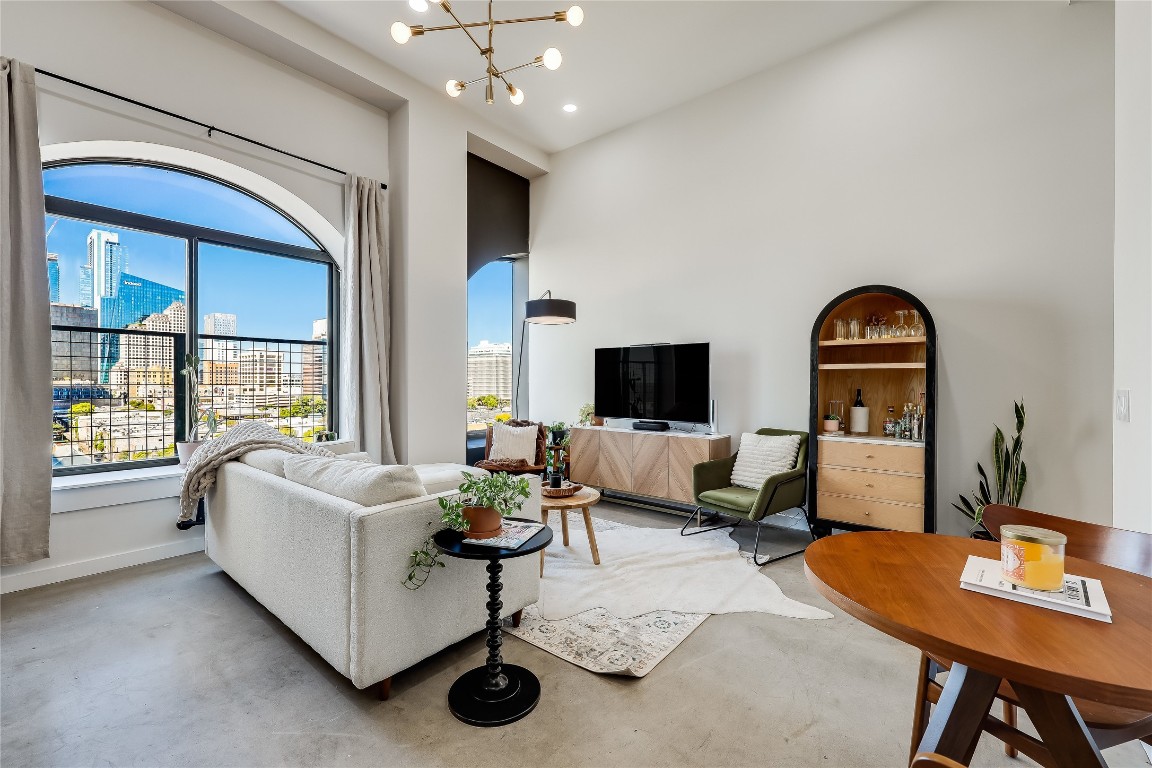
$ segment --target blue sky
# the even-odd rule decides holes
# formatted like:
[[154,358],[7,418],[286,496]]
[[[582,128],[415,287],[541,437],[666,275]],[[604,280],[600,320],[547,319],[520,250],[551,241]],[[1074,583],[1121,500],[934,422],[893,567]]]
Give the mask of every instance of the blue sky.
[[[45,170],[45,194],[301,246],[315,247],[314,243],[288,219],[258,201],[227,186],[184,173],[142,166],[100,164],[66,166]],[[318,264],[215,246],[200,246],[198,328],[205,314],[216,312],[236,313],[238,335],[278,338],[311,338],[313,320],[327,316],[326,268]],[[78,303],[80,267],[87,262],[87,236],[94,227],[116,232],[128,252],[126,272],[186,291],[186,257],[184,240],[50,216],[46,221],[48,251],[59,254],[61,302]],[[495,343],[511,341],[512,269],[509,263],[493,263],[480,270],[469,282],[469,346],[486,339]]]

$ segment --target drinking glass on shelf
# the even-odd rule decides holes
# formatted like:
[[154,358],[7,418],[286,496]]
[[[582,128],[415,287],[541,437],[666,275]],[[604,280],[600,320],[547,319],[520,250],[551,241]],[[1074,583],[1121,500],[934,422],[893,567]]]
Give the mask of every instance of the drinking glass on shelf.
[[834,320],[835,338],[837,340],[843,340],[847,339],[847,322],[842,318],[837,318]]
[[845,406],[844,401],[834,400],[829,401],[827,415],[835,416],[840,423],[842,429],[844,424],[844,416]]
[[848,320],[848,339],[853,340],[861,340],[861,323],[859,319],[855,317]]
[[904,310],[897,310],[896,313],[898,322],[891,330],[891,336],[898,338],[907,337],[909,334],[909,328],[904,322],[906,311]]
[[911,310],[912,316],[912,322],[909,328],[909,336],[917,337],[921,337],[925,336],[925,327],[917,310]]

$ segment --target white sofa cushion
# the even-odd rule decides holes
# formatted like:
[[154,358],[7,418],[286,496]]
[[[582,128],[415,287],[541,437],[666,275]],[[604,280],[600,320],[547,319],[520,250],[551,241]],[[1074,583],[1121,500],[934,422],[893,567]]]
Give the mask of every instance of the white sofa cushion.
[[731,476],[731,481],[733,485],[760,491],[768,477],[794,469],[799,451],[800,435],[761,435],[753,433],[743,433],[740,446]]
[[536,457],[539,428],[536,424],[520,427],[512,427],[496,421],[492,428],[492,443],[488,458],[490,460],[524,460],[530,464],[534,463]]
[[391,465],[385,466],[335,458],[304,455],[292,455],[284,459],[284,475],[286,479],[368,507],[424,496],[427,492],[414,468],[407,465]]
[[[284,461],[288,456],[296,455],[280,449],[262,449],[249,452],[240,456],[239,461],[253,467],[280,477],[285,477]],[[367,452],[351,452],[337,455],[335,459],[371,463],[372,459]]]
[[476,476],[485,477],[489,475],[487,471],[474,467],[451,463],[434,463],[413,465],[427,492],[431,494],[457,490],[463,480],[462,471]]

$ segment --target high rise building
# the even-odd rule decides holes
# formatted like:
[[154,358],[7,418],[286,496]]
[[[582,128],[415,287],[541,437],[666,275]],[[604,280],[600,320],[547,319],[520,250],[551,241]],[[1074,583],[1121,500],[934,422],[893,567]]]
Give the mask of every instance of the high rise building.
[[313,322],[312,340],[326,342],[322,344],[305,345],[303,349],[303,364],[301,382],[303,394],[308,395],[318,395],[327,400],[328,390],[327,364],[328,360],[328,319],[320,319]]
[[[151,315],[163,312],[174,303],[179,302],[183,307],[186,295],[182,290],[126,273],[121,273],[115,297],[100,298],[99,317],[101,327],[122,328],[142,321]],[[108,383],[110,369],[120,359],[119,348],[121,336],[117,334],[101,334],[100,369],[99,383]],[[186,316],[181,327],[173,327],[172,331],[180,333],[187,332]]]
[[[99,334],[74,331],[55,331],[51,332],[52,342],[52,378],[54,382],[76,382],[97,383],[100,355]],[[97,313],[95,309],[77,304],[54,303],[50,303],[50,322],[54,325],[82,326],[93,327],[97,325]]]
[[264,350],[251,350],[240,353],[240,383],[246,389],[279,389],[283,381],[283,353]]
[[79,287],[79,291],[80,305],[85,307],[96,308],[96,303],[94,299],[93,278],[93,267],[89,264],[80,266]]
[[94,300],[116,297],[120,284],[121,275],[126,269],[126,250],[119,242],[118,233],[95,229],[89,232],[87,240],[88,250],[88,265],[92,267]]
[[47,270],[49,285],[49,298],[52,303],[60,303],[60,271],[59,258],[56,253],[47,253]]
[[485,395],[495,395],[498,399],[510,401],[512,397],[512,345],[508,343],[493,344],[483,339],[478,345],[469,348],[467,376],[468,396],[473,397]]
[[[234,363],[239,361],[239,346],[237,342],[218,339],[201,339],[201,360],[217,363]],[[204,316],[203,332],[207,335],[220,336],[235,336],[237,328],[237,315],[229,313],[211,313]]]
[[[174,345],[172,337],[134,334],[125,334],[120,339],[118,360],[109,371],[109,383],[116,389],[132,398],[171,398],[174,394]],[[187,328],[186,307],[182,301],[176,301],[162,311],[145,317],[141,322],[128,324],[131,329],[165,333],[182,332]]]

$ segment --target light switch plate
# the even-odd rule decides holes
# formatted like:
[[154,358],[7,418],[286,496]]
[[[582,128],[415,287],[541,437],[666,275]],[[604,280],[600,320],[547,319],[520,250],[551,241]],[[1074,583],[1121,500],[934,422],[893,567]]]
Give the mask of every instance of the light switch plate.
[[1115,420],[1123,422],[1131,422],[1130,409],[1130,389],[1117,389],[1115,396]]

